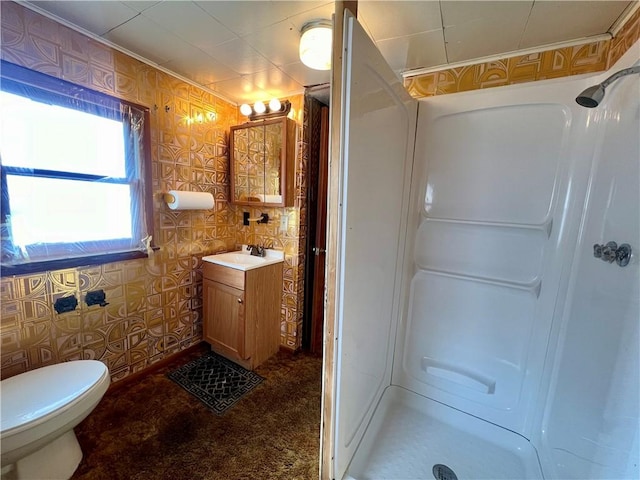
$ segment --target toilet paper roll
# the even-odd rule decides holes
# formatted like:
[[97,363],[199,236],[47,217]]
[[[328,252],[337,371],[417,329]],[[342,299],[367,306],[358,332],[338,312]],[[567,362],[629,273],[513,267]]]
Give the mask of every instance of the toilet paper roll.
[[170,209],[175,210],[193,210],[212,209],[214,206],[214,199],[212,194],[207,192],[200,192],[178,191],[172,190],[167,193],[174,198],[172,198],[167,196],[167,204]]

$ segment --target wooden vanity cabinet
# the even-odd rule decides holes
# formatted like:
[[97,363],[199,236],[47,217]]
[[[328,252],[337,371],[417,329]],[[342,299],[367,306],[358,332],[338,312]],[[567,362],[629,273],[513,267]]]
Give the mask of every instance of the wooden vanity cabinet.
[[248,369],[254,369],[278,351],[280,340],[280,323],[283,263],[278,263],[244,271],[216,264],[205,262],[203,268],[203,316],[204,340],[210,344],[213,351]]

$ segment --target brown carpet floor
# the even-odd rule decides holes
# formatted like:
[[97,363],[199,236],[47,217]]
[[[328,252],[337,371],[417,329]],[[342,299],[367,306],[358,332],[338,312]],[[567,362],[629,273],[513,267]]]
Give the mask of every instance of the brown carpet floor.
[[266,379],[221,416],[217,416],[198,400],[166,377],[166,373],[209,350],[205,343],[196,351],[184,356],[158,371],[151,373],[138,382],[107,393],[95,410],[76,429],[78,439],[84,453],[84,457],[72,480],[166,479],[265,480],[288,479],[313,480],[318,479],[321,389],[321,358],[309,354],[280,352],[255,370]]

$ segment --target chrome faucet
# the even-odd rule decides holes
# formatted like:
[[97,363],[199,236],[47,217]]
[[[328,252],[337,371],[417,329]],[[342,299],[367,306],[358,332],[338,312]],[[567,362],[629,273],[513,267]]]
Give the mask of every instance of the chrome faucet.
[[251,245],[247,245],[246,250],[250,252],[250,255],[256,256],[263,257],[266,255],[265,247],[260,245],[255,245],[249,244]]

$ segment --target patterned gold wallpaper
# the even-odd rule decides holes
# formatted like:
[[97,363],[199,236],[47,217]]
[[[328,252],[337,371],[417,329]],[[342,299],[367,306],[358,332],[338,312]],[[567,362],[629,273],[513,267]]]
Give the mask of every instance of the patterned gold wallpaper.
[[[0,279],[0,345],[2,378],[42,366],[72,359],[98,359],[108,364],[113,380],[121,379],[202,340],[202,256],[225,250],[233,250],[243,243],[270,243],[285,250],[285,270],[282,310],[282,345],[296,349],[300,344],[303,299],[301,249],[304,243],[299,226],[304,207],[306,154],[300,141],[297,178],[298,203],[293,208],[268,210],[271,217],[289,215],[289,230],[279,234],[276,224],[242,227],[242,209],[228,203],[229,188],[228,139],[229,127],[241,122],[237,107],[201,89],[184,82],[12,2],[1,1],[1,55],[5,60],[149,107],[151,111],[152,176],[154,197],[154,243],[161,249],[151,258]],[[163,203],[161,193],[170,189],[212,192],[217,201],[213,211],[172,211]],[[52,308],[57,298],[74,294],[80,302],[76,311],[58,315]],[[108,305],[87,307],[83,299],[88,290],[105,289]],[[291,99],[297,122],[302,122],[302,95]]]
[[418,98],[507,85],[594,72],[606,70],[616,62],[640,37],[640,8],[626,23],[616,37],[610,40],[590,43],[582,45],[551,50],[538,53],[511,57],[489,62],[460,67],[446,69],[405,79],[405,87],[414,98]]

